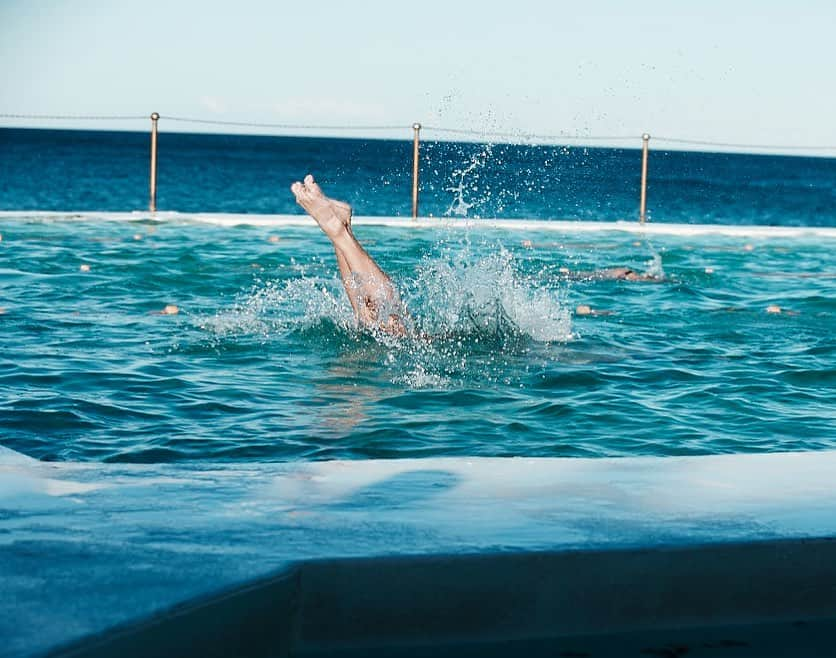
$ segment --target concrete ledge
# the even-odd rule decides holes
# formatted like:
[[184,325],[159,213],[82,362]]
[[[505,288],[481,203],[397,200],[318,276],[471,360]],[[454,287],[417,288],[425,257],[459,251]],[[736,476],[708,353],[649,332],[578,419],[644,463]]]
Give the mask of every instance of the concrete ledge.
[[665,646],[724,650],[722,655],[772,655],[769,651],[790,647],[799,655],[831,656],[830,634],[836,630],[836,540],[792,541],[664,548],[482,555],[315,560],[301,563],[286,572],[212,598],[176,607],[167,613],[101,635],[49,654],[55,658],[90,658],[148,656],[227,656],[266,657],[462,655],[553,655],[556,648],[582,655],[624,655],[631,642],[637,656],[656,646],[664,656]]
[[131,658],[199,656],[203,657],[258,656],[289,656],[292,647],[294,630],[297,625],[299,574],[297,570],[289,570],[272,578],[235,589],[217,596],[185,603],[138,622],[129,623],[47,653],[57,658]]
[[651,630],[770,624],[803,620],[836,619],[836,541],[794,541],[616,551],[571,551],[554,553],[326,561],[303,565],[297,651],[332,651],[356,647],[437,645],[602,635]]
[[[721,628],[749,629],[745,646],[760,649],[797,646],[798,621],[816,638],[836,631],[836,541],[836,452],[741,455],[654,459],[444,459],[273,464],[112,465],[43,463],[0,449],[0,656],[265,655],[314,656],[501,655],[518,651],[531,655],[590,650],[632,641],[638,651],[687,634],[701,646],[725,642]],[[745,648],[723,645],[728,657]]]

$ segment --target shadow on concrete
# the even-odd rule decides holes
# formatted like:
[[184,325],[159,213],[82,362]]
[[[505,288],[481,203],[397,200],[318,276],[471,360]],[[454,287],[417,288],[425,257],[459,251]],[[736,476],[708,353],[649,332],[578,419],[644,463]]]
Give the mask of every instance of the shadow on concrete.
[[434,470],[419,470],[403,471],[357,490],[341,500],[329,503],[323,507],[333,510],[405,509],[419,506],[427,500],[451,490],[461,482],[460,476],[453,472],[436,469]]

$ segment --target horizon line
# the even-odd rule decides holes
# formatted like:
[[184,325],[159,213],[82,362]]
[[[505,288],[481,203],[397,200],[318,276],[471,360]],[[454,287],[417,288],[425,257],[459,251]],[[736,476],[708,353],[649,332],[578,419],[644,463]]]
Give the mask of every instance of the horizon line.
[[[459,139],[440,136],[431,138],[422,136],[420,142],[435,143],[457,143],[519,146],[546,146],[591,149],[613,149],[642,151],[642,143],[633,146],[619,143],[633,138],[624,136],[593,136],[571,135],[564,136],[565,142],[559,142],[560,135],[539,136],[532,134],[520,134],[515,141],[513,133],[496,133],[488,131],[464,130],[422,126],[421,130],[458,135]],[[836,159],[836,146],[775,145],[740,144],[650,135],[650,143],[663,143],[664,147],[650,148],[658,152],[670,152],[783,157],[795,157]],[[394,141],[413,142],[412,136],[368,135],[351,135],[337,134],[346,127],[309,126],[290,127],[286,130],[307,131],[322,131],[301,134],[288,132],[228,131],[158,130],[160,134],[207,136],[334,139],[372,141]],[[4,125],[0,122],[0,130],[31,130],[150,134],[150,130],[114,127],[91,127],[60,125]],[[393,126],[378,127],[366,126],[351,129],[360,131],[367,130],[371,132],[378,130],[393,132],[400,128]],[[216,124],[211,121],[209,125],[258,128],[257,124],[229,122]],[[102,117],[101,121],[130,120],[138,121],[150,119],[145,117]],[[584,139],[602,142],[597,144],[582,143]],[[66,117],[65,121],[78,121],[86,119]],[[505,138],[500,140],[491,140],[487,138],[498,135]],[[640,143],[643,136],[639,135],[634,138]],[[411,126],[405,126],[404,130],[411,130]],[[711,146],[716,149],[699,148]],[[173,121],[180,121],[170,116]]]

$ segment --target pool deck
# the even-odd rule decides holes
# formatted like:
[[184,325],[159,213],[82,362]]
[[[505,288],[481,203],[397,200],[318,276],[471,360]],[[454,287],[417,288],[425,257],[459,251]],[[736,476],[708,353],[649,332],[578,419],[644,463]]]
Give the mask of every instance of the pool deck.
[[226,642],[237,642],[238,655],[395,655],[422,655],[416,645],[456,646],[448,655],[553,654],[552,638],[584,638],[583,649],[567,648],[562,655],[607,655],[606,637],[617,637],[620,655],[648,655],[648,631],[664,655],[679,655],[676,642],[690,642],[723,656],[773,655],[752,649],[756,635],[776,652],[800,628],[826,647],[836,628],[836,451],[699,457],[598,459],[442,458],[418,460],[251,464],[119,465],[39,462],[0,447],[0,656],[83,656],[134,655],[230,655]]

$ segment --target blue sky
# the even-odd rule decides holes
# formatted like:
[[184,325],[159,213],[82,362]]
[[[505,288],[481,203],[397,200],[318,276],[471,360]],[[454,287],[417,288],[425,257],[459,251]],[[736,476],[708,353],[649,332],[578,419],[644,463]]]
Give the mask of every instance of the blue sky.
[[[309,3],[299,2],[175,0],[159,4],[129,0],[0,0],[0,113],[142,115],[152,112],[220,120],[307,124],[404,125],[404,131],[364,133],[370,136],[409,136],[412,121],[443,127],[542,134],[621,135],[652,135],[747,143],[836,145],[836,87],[834,83],[836,3],[820,0],[793,3],[749,0],[688,2],[576,2],[517,0],[500,3],[427,0],[420,3],[373,0]],[[147,129],[146,123],[89,124],[0,119],[0,125]],[[161,122],[161,130],[232,130]],[[240,128],[241,132],[295,132]]]

